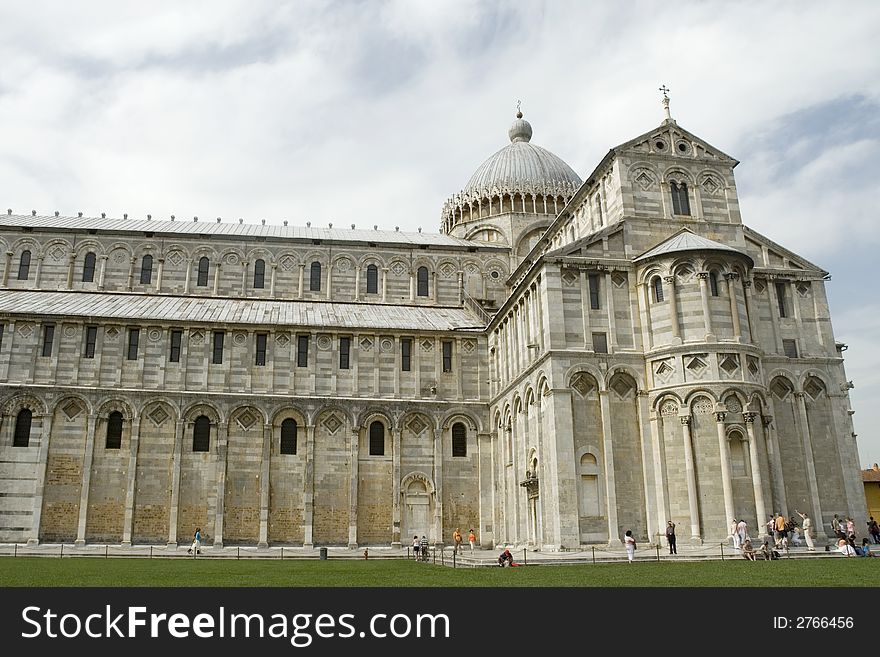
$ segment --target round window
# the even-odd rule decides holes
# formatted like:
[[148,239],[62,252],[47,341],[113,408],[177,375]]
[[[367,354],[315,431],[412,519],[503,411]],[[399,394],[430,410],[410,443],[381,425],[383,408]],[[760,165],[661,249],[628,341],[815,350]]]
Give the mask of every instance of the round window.
[[490,275],[493,279],[497,279],[500,277],[500,273],[496,270],[493,270],[490,274]]
[[664,150],[666,147],[666,143],[661,140],[657,140],[654,145],[657,150]]

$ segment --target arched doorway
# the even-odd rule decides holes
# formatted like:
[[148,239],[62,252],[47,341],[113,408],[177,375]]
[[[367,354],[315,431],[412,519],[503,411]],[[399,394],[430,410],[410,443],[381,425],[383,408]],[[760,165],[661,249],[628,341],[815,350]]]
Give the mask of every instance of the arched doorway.
[[433,499],[434,487],[427,475],[420,473],[411,473],[404,478],[401,487],[401,492],[403,496],[403,540],[404,544],[413,536],[426,536],[431,541],[435,540],[431,532],[433,513]]

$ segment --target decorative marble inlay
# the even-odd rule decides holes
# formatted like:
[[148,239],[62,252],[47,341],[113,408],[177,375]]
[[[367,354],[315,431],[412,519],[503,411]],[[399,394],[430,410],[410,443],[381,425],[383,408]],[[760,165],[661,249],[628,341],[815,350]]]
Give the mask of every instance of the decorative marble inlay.
[[148,419],[154,423],[157,427],[162,425],[170,416],[164,409],[162,406],[158,406],[147,414]]
[[323,424],[330,434],[334,434],[343,426],[343,422],[334,414],[330,414],[324,421]]
[[61,408],[69,420],[75,419],[82,411],[82,407],[76,400],[71,400]]
[[285,348],[289,345],[290,341],[290,337],[285,333],[277,333],[275,339],[276,345],[281,348]]

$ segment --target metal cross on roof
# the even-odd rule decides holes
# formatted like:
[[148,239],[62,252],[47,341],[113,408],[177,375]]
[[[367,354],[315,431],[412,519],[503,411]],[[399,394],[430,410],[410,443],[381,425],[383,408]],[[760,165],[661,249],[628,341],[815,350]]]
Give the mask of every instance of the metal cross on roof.
[[663,91],[664,98],[668,98],[668,93],[670,90],[663,84],[659,89],[662,93]]
[[662,102],[665,112],[667,120],[671,121],[672,119],[670,110],[669,106],[670,100],[668,95],[669,89],[663,84],[659,89],[663,94]]

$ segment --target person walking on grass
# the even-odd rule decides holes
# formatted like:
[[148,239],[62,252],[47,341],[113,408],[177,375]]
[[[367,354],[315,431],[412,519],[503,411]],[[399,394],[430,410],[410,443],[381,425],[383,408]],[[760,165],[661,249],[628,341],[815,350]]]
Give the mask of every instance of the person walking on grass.
[[625,546],[627,554],[628,562],[632,563],[634,559],[634,553],[636,549],[636,542],[630,529],[625,532]]

